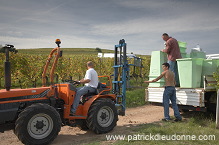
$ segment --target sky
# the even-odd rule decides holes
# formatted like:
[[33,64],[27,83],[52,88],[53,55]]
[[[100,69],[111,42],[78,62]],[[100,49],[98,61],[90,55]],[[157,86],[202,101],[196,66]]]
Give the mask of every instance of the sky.
[[137,54],[141,54],[150,55],[152,51],[158,51],[164,48],[164,42],[161,37],[163,33],[167,33],[171,36],[179,41],[187,42],[187,54],[198,44],[207,54],[219,53],[219,0],[0,0],[0,45],[13,44],[17,49],[22,48],[51,48],[56,47],[55,39],[59,38],[62,42],[61,47],[66,48],[97,48],[114,50],[114,46],[119,43],[119,39],[125,39],[127,46],[127,52]]

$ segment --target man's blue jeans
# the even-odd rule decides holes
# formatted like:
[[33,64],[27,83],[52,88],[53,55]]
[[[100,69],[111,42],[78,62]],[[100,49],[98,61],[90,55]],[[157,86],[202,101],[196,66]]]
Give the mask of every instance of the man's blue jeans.
[[77,88],[76,96],[75,96],[73,104],[71,110],[72,113],[75,113],[79,104],[80,100],[80,97],[83,95],[87,94],[88,92],[93,93],[97,90],[96,89],[89,86],[83,86],[85,87],[81,87]]
[[173,111],[174,109],[174,115],[177,119],[181,120],[182,118],[179,112],[178,105],[177,107],[176,100],[176,92],[175,87],[171,86],[167,86],[167,88],[166,86],[163,94],[163,101],[164,111],[164,115],[165,119],[170,120],[169,111],[169,100],[171,100]]
[[172,61],[168,60],[168,62],[170,66],[169,70],[170,69],[173,73],[174,71],[175,76],[176,86],[179,87],[180,86],[179,79],[178,70],[177,66],[177,62],[176,61]]

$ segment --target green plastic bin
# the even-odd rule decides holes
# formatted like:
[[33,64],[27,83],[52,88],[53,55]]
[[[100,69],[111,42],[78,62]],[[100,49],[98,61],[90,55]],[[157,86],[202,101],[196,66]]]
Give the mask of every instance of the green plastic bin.
[[216,59],[217,67],[219,67],[219,59]]
[[202,71],[202,79],[201,77],[202,81],[201,86],[204,87],[204,82],[203,84],[204,78],[204,76],[207,75],[212,75],[214,74],[212,73],[217,71],[217,67],[219,66],[218,61],[219,63],[219,59],[207,59],[206,61],[206,58],[203,62]]
[[[162,68],[162,64],[165,62],[167,62],[167,57],[166,53],[159,51],[152,51],[151,58],[150,69],[149,76],[149,80],[152,80],[158,77],[163,72]],[[163,78],[157,82],[151,83],[150,82],[149,87],[160,87],[164,86],[164,80]]]
[[212,75],[214,74],[212,73],[217,71],[217,68],[218,64],[217,64],[219,60],[219,59],[207,59],[209,60],[204,60],[203,62],[202,75]]
[[190,54],[186,54],[186,58],[190,58]]
[[187,53],[181,53],[182,58],[187,58]]
[[179,47],[180,49],[181,54],[182,53],[186,53],[186,48],[184,47]]
[[186,48],[187,47],[187,43],[186,42],[178,41],[178,43],[179,47],[183,47]]
[[200,88],[201,86],[201,78],[202,72],[203,58],[186,58],[184,59],[177,59],[178,69],[179,74],[180,86],[182,88]]
[[167,57],[166,53],[159,51],[152,51],[151,58],[150,67],[150,71],[149,75],[154,76],[159,76],[163,70],[162,69],[162,64],[165,62],[167,62]]
[[[156,82],[150,83],[148,87],[163,87],[165,84],[164,78],[161,79]],[[149,80],[151,81],[157,78],[159,76],[149,76]]]
[[178,41],[178,43],[180,50],[181,54],[184,53],[182,54],[186,53],[187,43],[185,42]]
[[199,51],[191,51],[190,56],[192,58],[206,58],[206,56],[205,52]]

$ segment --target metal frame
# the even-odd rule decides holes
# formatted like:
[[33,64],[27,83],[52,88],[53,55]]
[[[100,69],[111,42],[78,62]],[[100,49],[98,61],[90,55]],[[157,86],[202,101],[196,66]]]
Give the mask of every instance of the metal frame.
[[[120,109],[118,113],[120,115],[125,115],[126,103],[126,96],[127,80],[127,76],[129,76],[129,67],[127,59],[126,50],[126,44],[124,39],[120,40],[118,45],[115,45],[115,49],[114,66],[114,79],[112,83],[113,83],[113,93],[116,94],[116,106],[121,107],[121,111]],[[118,59],[119,56],[119,61]]]

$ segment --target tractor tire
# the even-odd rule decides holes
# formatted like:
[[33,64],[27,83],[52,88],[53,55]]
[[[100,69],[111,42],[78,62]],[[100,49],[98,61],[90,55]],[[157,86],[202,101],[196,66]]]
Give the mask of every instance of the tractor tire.
[[78,123],[78,126],[81,130],[86,131],[90,129],[88,128],[86,120],[79,120],[81,121],[79,125]]
[[38,103],[27,107],[24,111],[20,113],[17,120],[16,119],[15,128],[15,133],[19,139],[23,144],[30,145],[45,145],[51,143],[57,136],[61,128],[61,121],[59,113],[52,107],[47,104]]
[[106,133],[111,131],[117,125],[118,117],[117,111],[114,102],[110,99],[103,98],[96,100],[91,106],[88,113],[87,124],[88,128],[98,134]]

